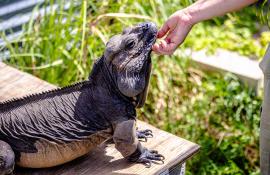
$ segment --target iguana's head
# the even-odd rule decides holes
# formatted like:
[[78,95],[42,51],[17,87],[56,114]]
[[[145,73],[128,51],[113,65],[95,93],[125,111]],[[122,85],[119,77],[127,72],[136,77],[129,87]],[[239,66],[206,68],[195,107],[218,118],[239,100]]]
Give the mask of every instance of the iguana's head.
[[122,33],[118,35],[112,37],[106,45],[106,49],[104,54],[106,61],[107,65],[109,66],[118,88],[121,93],[126,96],[135,98],[137,103],[137,107],[142,107],[146,99],[149,80],[151,69],[151,61],[150,54],[157,35],[157,28],[155,24],[150,22],[142,23],[136,26],[124,29]]

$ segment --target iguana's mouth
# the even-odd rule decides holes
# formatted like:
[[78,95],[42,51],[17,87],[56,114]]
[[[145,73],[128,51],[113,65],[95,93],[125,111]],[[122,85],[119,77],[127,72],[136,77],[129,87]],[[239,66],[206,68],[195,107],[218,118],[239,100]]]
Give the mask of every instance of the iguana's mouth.
[[154,23],[151,22],[144,24],[147,25],[148,31],[146,33],[147,37],[146,35],[146,42],[147,48],[150,52],[152,49],[152,47],[156,40],[157,36],[157,27]]

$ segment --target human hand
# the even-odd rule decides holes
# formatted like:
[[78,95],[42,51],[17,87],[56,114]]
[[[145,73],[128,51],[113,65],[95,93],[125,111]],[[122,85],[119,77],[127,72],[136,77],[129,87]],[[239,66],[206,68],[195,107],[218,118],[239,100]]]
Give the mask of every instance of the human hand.
[[158,32],[157,38],[161,38],[165,36],[166,35],[165,39],[162,39],[160,42],[153,45],[152,50],[156,53],[162,55],[171,55],[176,49],[185,39],[191,29],[193,25],[192,19],[190,15],[184,10],[179,10],[170,16],[168,19]]

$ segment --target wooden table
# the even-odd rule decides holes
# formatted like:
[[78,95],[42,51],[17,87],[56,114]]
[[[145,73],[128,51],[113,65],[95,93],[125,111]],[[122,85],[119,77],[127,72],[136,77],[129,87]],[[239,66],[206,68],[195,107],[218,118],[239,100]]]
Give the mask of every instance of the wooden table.
[[[138,121],[138,125],[139,129],[152,129],[155,138],[148,139],[148,142],[142,142],[142,144],[148,148],[157,150],[166,157],[165,162],[161,165],[153,164],[151,168],[145,168],[145,166],[141,164],[136,164],[127,162],[114,147],[113,145],[106,145],[104,144],[92,151],[87,155],[61,166],[48,169],[24,169],[16,168],[15,174],[25,175],[28,174],[38,175],[43,174],[50,175],[54,174],[61,175],[99,175],[116,174],[120,175],[125,174],[133,175],[142,174],[146,175],[149,174],[179,174],[181,166],[185,161],[199,151],[199,146],[196,144],[163,131],[141,121]],[[29,94],[54,88],[56,87],[29,74],[19,71],[0,62],[0,101],[4,101],[12,98],[19,97]]]

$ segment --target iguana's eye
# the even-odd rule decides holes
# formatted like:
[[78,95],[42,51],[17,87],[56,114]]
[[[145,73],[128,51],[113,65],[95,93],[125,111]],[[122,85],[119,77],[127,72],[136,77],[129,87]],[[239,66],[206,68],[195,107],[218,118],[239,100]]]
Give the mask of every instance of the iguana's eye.
[[126,48],[128,49],[132,49],[135,45],[135,41],[133,40],[128,40],[126,44]]

